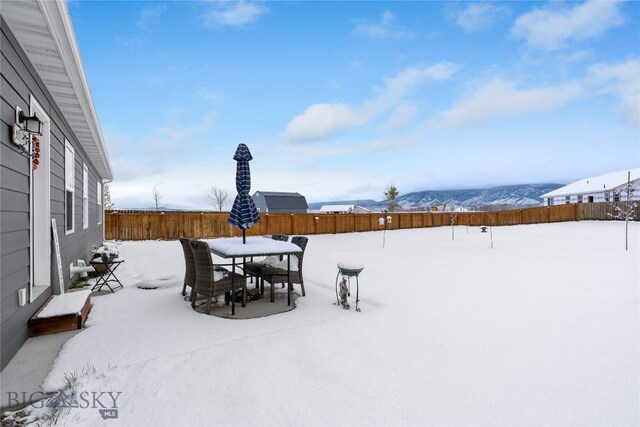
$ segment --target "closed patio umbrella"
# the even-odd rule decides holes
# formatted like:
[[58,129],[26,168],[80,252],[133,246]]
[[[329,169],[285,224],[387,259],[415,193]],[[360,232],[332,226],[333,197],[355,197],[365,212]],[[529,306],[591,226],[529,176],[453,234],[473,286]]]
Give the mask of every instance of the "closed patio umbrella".
[[243,236],[243,243],[246,243],[246,229],[251,227],[260,220],[260,218],[254,203],[249,194],[251,185],[249,161],[253,159],[248,147],[244,144],[239,144],[233,159],[237,161],[236,188],[238,192],[229,216],[228,222],[237,228],[242,230]]

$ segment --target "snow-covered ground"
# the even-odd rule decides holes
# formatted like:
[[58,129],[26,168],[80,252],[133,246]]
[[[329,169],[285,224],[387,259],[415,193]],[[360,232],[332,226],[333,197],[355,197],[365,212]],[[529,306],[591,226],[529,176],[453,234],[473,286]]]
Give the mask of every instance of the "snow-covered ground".
[[[118,418],[103,420],[95,407],[70,409],[58,422],[73,425],[601,425],[639,425],[640,273],[640,223],[630,224],[630,251],[624,251],[624,222],[578,222],[493,228],[494,249],[490,249],[490,233],[480,233],[478,228],[456,227],[453,242],[450,227],[388,231],[383,249],[381,232],[309,236],[304,268],[307,297],[298,297],[295,311],[252,320],[231,320],[195,313],[180,294],[185,263],[179,242],[121,242],[120,257],[127,259],[117,274],[126,287],[111,295],[96,297],[85,330],[66,342],[44,386],[48,392],[62,388],[65,374],[91,367],[76,385],[77,392],[113,392],[117,399]],[[345,310],[335,305],[336,262],[357,260],[366,265],[360,279],[361,311]],[[140,283],[160,285],[158,290],[137,289]],[[107,394],[99,401],[109,408],[112,400]]]

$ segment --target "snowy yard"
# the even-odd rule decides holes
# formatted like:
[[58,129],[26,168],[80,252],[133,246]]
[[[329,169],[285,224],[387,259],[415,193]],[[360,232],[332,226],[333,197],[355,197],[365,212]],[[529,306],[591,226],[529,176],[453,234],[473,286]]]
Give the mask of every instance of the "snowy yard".
[[[389,231],[382,249],[382,232],[310,236],[305,259],[306,297],[298,297],[295,311],[252,320],[231,320],[195,313],[181,295],[184,261],[179,242],[121,242],[120,253],[126,260],[117,274],[126,287],[111,295],[96,297],[85,330],[66,342],[43,388],[49,392],[64,386],[64,375],[88,366],[96,369],[81,377],[76,391],[117,391],[118,419],[103,420],[96,409],[75,408],[64,414],[59,423],[94,425],[639,425],[640,223],[630,224],[630,251],[624,251],[624,222],[581,222],[493,228],[494,249],[490,249],[489,236],[475,227],[456,227],[453,242],[450,227]],[[366,265],[360,279],[361,314],[354,311],[355,297],[350,297],[351,311],[333,305],[337,261],[359,259]],[[136,288],[141,282],[163,285],[155,291]]]

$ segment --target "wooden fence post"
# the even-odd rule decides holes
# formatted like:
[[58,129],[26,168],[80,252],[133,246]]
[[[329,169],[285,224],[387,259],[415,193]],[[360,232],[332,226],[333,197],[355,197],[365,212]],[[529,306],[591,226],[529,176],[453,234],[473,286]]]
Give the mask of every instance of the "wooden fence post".
[[120,240],[119,231],[120,230],[119,223],[119,217],[118,212],[114,212],[116,221],[116,240]]

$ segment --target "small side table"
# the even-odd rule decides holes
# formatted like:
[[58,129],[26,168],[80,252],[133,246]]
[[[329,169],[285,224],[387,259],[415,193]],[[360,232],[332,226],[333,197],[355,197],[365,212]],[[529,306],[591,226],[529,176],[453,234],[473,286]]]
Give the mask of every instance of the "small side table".
[[107,271],[104,272],[97,280],[95,284],[92,289],[92,291],[100,291],[103,286],[107,286],[112,293],[114,292],[113,288],[109,284],[109,282],[114,282],[118,284],[122,288],[123,286],[115,274],[115,270],[126,260],[117,258],[110,261],[103,261],[99,258],[90,261],[90,263],[94,268],[99,265],[106,267]]
[[[344,309],[349,309],[350,307],[346,300],[346,296],[350,296],[350,281],[351,277],[355,277],[356,281],[356,311],[358,312],[362,311],[358,308],[359,298],[359,283],[358,279],[359,275],[363,270],[364,266],[360,264],[348,263],[343,263],[339,262],[337,265],[338,269],[338,273],[336,277],[336,291],[337,305],[342,305]],[[342,275],[342,279],[339,285],[339,279]]]

